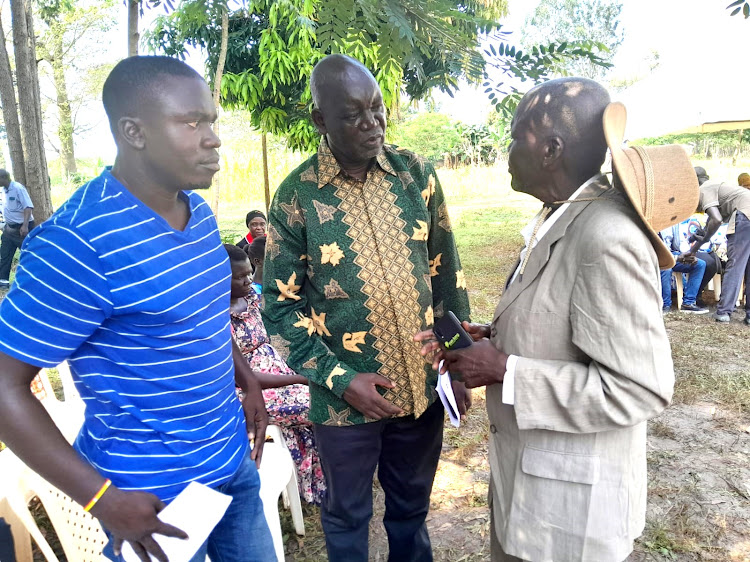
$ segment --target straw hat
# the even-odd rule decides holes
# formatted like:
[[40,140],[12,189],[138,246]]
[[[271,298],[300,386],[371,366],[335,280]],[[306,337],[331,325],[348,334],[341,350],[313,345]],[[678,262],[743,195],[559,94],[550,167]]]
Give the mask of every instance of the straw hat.
[[657,235],[659,231],[682,221],[695,212],[698,204],[699,188],[696,174],[684,149],[678,145],[648,146],[634,146],[622,148],[627,114],[624,104],[615,101],[606,107],[603,117],[604,134],[612,155],[613,169],[618,181],[614,183],[625,192],[645,225],[657,255],[660,267],[665,270],[675,265],[674,256]]

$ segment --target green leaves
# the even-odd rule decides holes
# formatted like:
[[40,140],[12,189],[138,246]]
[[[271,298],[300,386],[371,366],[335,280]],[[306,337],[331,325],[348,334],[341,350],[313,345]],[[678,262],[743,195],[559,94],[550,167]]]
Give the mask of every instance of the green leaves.
[[488,58],[487,65],[501,72],[502,79],[493,79],[486,77],[483,86],[496,110],[509,120],[522,96],[522,92],[518,88],[506,81],[511,78],[522,83],[529,81],[535,84],[545,81],[557,74],[565,74],[565,61],[584,59],[595,65],[605,68],[613,66],[599,54],[607,48],[603,45],[589,41],[571,41],[533,46],[529,52],[524,53],[505,41],[501,41],[496,47],[493,43],[484,51]]
[[728,5],[726,9],[732,9],[731,16],[734,16],[741,12],[743,13],[745,19],[750,18],[750,4],[748,0],[736,0]]

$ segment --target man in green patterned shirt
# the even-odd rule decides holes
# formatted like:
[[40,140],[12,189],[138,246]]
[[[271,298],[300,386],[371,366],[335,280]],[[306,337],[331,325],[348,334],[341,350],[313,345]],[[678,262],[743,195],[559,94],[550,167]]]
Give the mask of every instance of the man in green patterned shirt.
[[[310,81],[315,107],[311,115],[322,137],[318,152],[282,181],[270,209],[264,276],[264,319],[274,345],[286,358],[289,365],[309,380],[311,401],[310,415],[329,491],[320,514],[331,562],[368,560],[368,524],[372,514],[372,481],[376,465],[386,499],[385,527],[389,538],[390,560],[433,560],[425,520],[441,446],[444,412],[435,390],[437,374],[423,358],[413,336],[451,309],[461,320],[469,317],[468,296],[441,187],[430,163],[413,153],[385,145],[386,116],[380,89],[372,74],[359,61],[340,55],[330,55],[317,64]],[[463,411],[470,400],[462,383],[453,384]]]

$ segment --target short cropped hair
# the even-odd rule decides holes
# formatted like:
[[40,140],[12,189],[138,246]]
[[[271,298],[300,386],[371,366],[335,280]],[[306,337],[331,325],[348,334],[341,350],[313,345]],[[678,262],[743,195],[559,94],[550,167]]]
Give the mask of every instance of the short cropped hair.
[[201,75],[185,63],[177,59],[164,56],[133,56],[120,61],[111,71],[104,84],[102,94],[103,105],[109,121],[111,130],[115,134],[117,124],[120,118],[127,116],[137,116],[139,107],[144,107],[158,91],[163,79],[168,76],[204,79]]
[[254,239],[253,242],[246,246],[245,250],[248,256],[251,260],[258,259],[262,261],[264,260],[264,257],[266,245],[266,236],[261,236]]
[[247,254],[243,250],[243,249],[233,244],[229,244],[225,243],[223,245],[228,254],[230,262],[242,262],[248,259]]

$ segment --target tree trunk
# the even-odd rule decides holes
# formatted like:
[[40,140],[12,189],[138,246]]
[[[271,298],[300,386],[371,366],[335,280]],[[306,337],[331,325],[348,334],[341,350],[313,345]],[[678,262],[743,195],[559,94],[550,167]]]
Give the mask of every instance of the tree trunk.
[[734,151],[732,161],[732,166],[736,166],[738,158],[741,156],[742,140],[743,135],[744,131],[743,129],[739,129],[738,134],[738,138],[736,150]]
[[128,57],[138,55],[138,45],[140,37],[138,28],[139,22],[139,0],[127,0],[128,4]]
[[24,185],[26,184],[26,178],[23,145],[13,80],[8,53],[6,47],[6,37],[0,20],[0,104],[2,104],[3,119],[5,124],[13,175],[14,179]]
[[262,134],[262,146],[263,168],[264,187],[264,191],[266,211],[266,216],[268,216],[270,211],[270,189],[268,165],[267,152],[267,135],[265,131]]
[[58,133],[60,144],[60,155],[65,175],[69,177],[78,173],[75,159],[72,114],[64,71],[62,33],[56,33],[51,36],[53,43],[51,57],[49,61],[53,70],[53,78],[56,91],[59,122]]
[[[221,36],[220,51],[216,71],[214,77],[214,85],[213,100],[218,112],[220,106],[221,84],[226,58],[228,42],[228,8],[225,3],[221,8]],[[214,188],[212,206],[212,210],[218,223],[220,192],[220,171],[214,177],[213,184]],[[218,118],[214,125],[214,132],[218,135],[219,129]]]
[[18,95],[25,160],[26,178],[26,186],[34,204],[34,214],[37,224],[47,219],[52,213],[49,179],[44,150],[44,141],[42,132],[40,98],[38,82],[36,57],[30,8],[24,0],[10,0],[17,78]]

